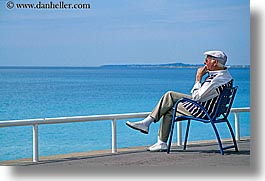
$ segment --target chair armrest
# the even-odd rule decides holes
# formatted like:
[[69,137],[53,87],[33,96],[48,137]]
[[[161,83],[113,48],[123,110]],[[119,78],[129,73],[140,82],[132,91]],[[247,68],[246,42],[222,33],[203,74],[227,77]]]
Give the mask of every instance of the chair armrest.
[[201,109],[202,109],[202,110],[206,115],[208,119],[212,119],[211,118],[206,110],[202,105],[191,99],[187,98],[182,98],[180,99],[175,103],[174,108],[173,118],[175,119],[176,111],[177,113],[177,108],[178,104],[182,102],[186,102],[186,101],[191,103],[197,106]]

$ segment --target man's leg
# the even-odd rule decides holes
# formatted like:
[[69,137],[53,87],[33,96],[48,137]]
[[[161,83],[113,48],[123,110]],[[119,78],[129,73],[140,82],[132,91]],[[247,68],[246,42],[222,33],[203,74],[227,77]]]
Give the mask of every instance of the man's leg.
[[151,114],[143,120],[142,121],[134,122],[127,121],[126,124],[127,125],[132,128],[140,131],[143,133],[148,134],[149,130],[149,127],[152,122],[156,122],[160,120],[160,118],[170,110],[171,110],[174,105],[179,99],[184,97],[189,98],[191,98],[191,96],[189,95],[171,91],[169,91],[163,95],[160,100],[156,106],[153,110]]
[[159,121],[162,116],[163,116],[172,109],[174,105],[179,99],[184,97],[189,98],[191,98],[191,96],[186,94],[181,93],[177,92],[169,91],[163,95],[158,103],[150,115],[153,119],[154,117],[154,122],[155,122]]
[[[154,152],[159,151],[166,151],[167,149],[167,141],[169,136],[171,125],[172,120],[172,116],[174,112],[173,108],[165,114],[163,116],[158,133],[158,138],[157,143],[156,143],[148,148],[147,150]],[[177,108],[177,112],[178,111],[176,114],[177,116],[180,115],[191,115],[190,112],[189,112],[183,107],[182,103],[180,103]]]
[[[165,143],[167,142],[169,136],[172,120],[172,116],[174,111],[172,107],[172,109],[166,113],[163,117],[161,121],[159,130],[158,131],[158,136],[159,140],[160,140]],[[176,116],[181,115],[191,115],[191,113],[187,111],[184,107],[182,103],[180,103],[177,108],[177,111]]]

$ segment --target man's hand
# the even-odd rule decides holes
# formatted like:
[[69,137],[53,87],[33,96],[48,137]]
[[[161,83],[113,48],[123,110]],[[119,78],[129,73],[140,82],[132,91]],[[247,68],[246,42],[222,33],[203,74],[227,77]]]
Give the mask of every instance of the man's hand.
[[206,66],[198,68],[196,78],[196,82],[200,82],[203,76],[208,72],[206,68]]

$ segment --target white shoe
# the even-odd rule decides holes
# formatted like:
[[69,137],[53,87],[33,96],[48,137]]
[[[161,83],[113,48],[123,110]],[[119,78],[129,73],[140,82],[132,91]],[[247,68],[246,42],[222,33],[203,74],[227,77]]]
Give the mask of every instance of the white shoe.
[[127,121],[126,124],[127,125],[132,128],[140,131],[143,133],[148,134],[149,130],[149,127],[144,125],[142,122],[133,122]]
[[165,143],[155,143],[155,144],[147,148],[147,151],[154,152],[158,152],[161,151],[159,152],[166,151],[167,151],[167,144]]

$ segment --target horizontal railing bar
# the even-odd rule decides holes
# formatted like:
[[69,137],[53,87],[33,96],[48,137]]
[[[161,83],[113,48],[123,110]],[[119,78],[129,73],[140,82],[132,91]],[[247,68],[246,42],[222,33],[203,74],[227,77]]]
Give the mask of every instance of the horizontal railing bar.
[[[23,126],[27,126],[37,124],[56,124],[61,123],[80,122],[99,121],[116,119],[117,120],[125,119],[138,118],[143,118],[150,114],[150,112],[142,112],[140,113],[134,113],[114,114],[101,115],[83,116],[66,117],[48,118],[42,118],[32,119],[18,120],[14,120],[0,121],[0,127]],[[251,108],[247,107],[242,107],[244,108],[231,108],[231,112],[235,113],[236,112],[249,112]]]
[[250,107],[244,107],[240,108],[231,108],[231,111],[229,111],[233,113],[238,112],[250,112]]
[[141,118],[146,117],[151,112],[144,112],[140,113],[135,113],[115,114],[102,115],[82,116],[67,117],[47,118],[30,119],[20,120],[16,120],[0,121],[0,127],[20,126],[25,126],[37,124],[56,124],[61,123],[80,122],[98,121],[111,120],[115,119],[118,120],[122,119]]
[[4,121],[0,121],[0,127],[4,127],[19,126],[24,126],[38,124],[42,122],[43,122],[44,119],[38,118],[40,119],[35,119],[19,120],[14,120]]

